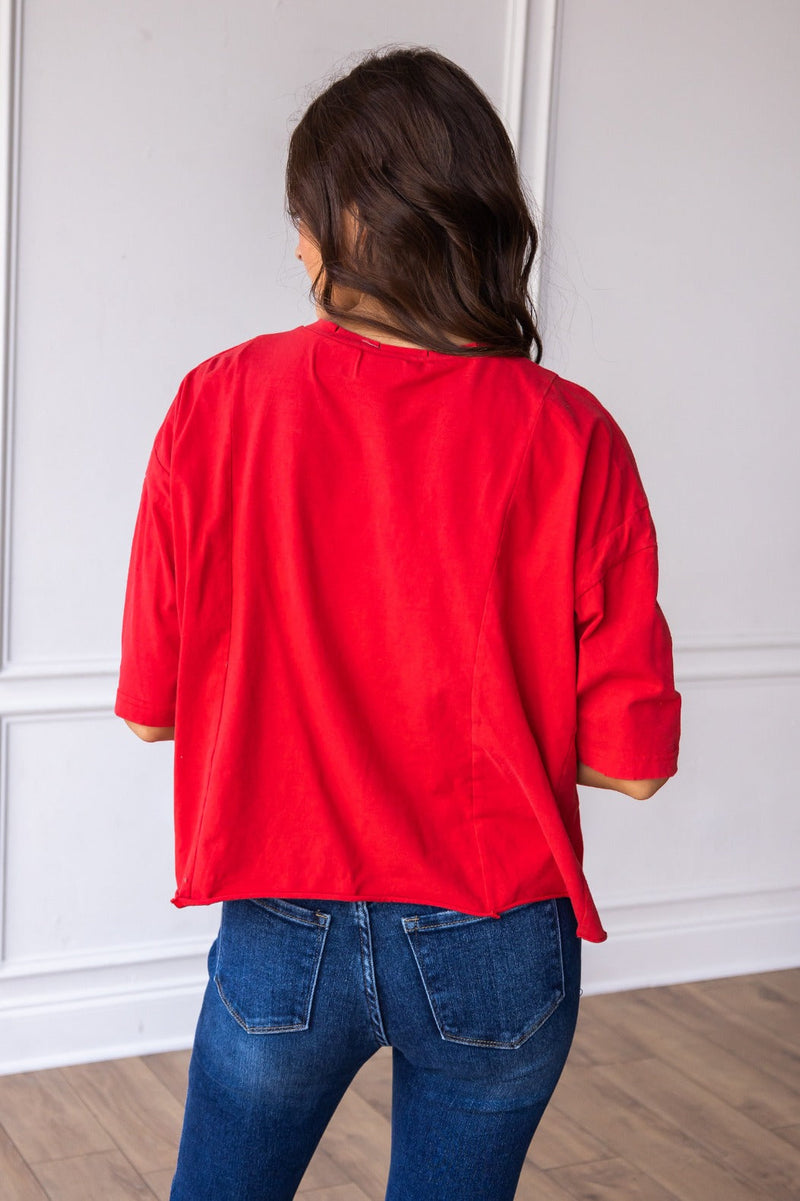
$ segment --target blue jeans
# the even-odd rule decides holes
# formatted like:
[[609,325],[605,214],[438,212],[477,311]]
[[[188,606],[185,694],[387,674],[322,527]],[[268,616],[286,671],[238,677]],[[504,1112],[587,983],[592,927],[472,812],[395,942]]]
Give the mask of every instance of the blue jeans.
[[580,990],[580,946],[572,904],[567,897],[522,904],[494,919],[413,903],[268,898],[223,901],[220,928],[207,956],[209,977],[195,1033],[181,1143],[169,1201],[290,1201],[341,1098],[361,1066],[382,1046],[392,1046],[391,1152],[385,1201],[512,1201],[528,1147],[565,1064],[577,1020]]

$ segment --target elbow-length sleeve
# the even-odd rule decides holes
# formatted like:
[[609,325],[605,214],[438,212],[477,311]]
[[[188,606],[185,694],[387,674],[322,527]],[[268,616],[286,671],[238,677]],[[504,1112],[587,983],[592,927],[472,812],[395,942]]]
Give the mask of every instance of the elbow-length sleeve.
[[578,761],[616,779],[654,779],[676,774],[680,735],[681,697],[674,687],[673,648],[669,627],[657,599],[659,567],[656,531],[631,447],[612,418],[587,470],[575,578],[575,624],[577,659],[577,723],[576,738]]
[[180,633],[176,599],[175,558],[169,469],[160,456],[168,455],[170,413],[157,434],[146,469],[131,548],[122,622],[121,661],[114,713],[136,723],[155,726],[174,726]]

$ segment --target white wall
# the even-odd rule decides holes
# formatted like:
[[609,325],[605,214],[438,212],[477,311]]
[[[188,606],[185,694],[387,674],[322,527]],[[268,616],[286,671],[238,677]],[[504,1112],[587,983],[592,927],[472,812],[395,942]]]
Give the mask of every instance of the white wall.
[[660,601],[674,635],[677,686],[683,697],[680,772],[645,806],[604,790],[580,789],[588,875],[610,935],[607,944],[587,946],[584,961],[590,981],[613,988],[800,964],[800,790],[795,759],[800,742],[800,493],[797,464],[800,429],[795,362],[800,245],[796,218],[800,189],[800,5],[772,0],[756,6],[745,0],[602,0],[562,0],[548,176],[545,290],[546,364],[589,387],[615,413],[634,447],[651,504],[660,544]]
[[[621,421],[637,453],[659,533],[662,561],[661,601],[675,638],[677,684],[685,700],[680,772],[648,805],[582,788],[588,876],[611,938],[585,950],[585,992],[780,966],[798,962],[797,788],[788,771],[797,732],[797,495],[789,455],[798,442],[798,418],[790,405],[788,337],[798,254],[789,204],[797,183],[797,9],[780,3],[679,3],[510,0],[504,23],[493,0],[351,4],[127,0],[109,6],[97,0],[0,0],[5,62],[9,192],[4,404],[0,827],[3,844],[0,1072],[190,1045],[220,907],[174,909],[172,866],[172,744],[142,745],[112,713],[127,557],[144,464],[153,435],[186,369],[226,345],[314,318],[282,210],[282,175],[287,135],[315,85],[349,55],[389,41],[432,44],[464,65],[503,109],[546,217],[543,298],[547,364],[591,388]],[[549,82],[554,65],[554,106],[548,128]]]

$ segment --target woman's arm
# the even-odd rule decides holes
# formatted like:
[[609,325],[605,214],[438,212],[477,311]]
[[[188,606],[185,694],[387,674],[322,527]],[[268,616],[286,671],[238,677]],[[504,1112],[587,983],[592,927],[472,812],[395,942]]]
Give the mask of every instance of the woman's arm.
[[626,780],[611,778],[588,766],[579,762],[577,772],[577,783],[583,785],[611,789],[621,792],[635,799],[641,800],[648,799],[667,781],[668,777],[654,779],[632,780]]
[[127,725],[128,725],[138,737],[147,742],[156,742],[170,740],[174,740],[175,726],[160,727],[141,725],[125,719]]

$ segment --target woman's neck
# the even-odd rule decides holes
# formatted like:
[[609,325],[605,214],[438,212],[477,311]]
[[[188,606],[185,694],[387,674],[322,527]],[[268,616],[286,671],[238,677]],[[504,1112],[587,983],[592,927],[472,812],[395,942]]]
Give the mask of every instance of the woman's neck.
[[[373,340],[396,346],[423,349],[428,349],[419,344],[395,338],[388,334],[376,330],[371,326],[358,319],[358,315],[355,308],[346,320],[336,319],[336,323],[343,328],[351,331]],[[445,335],[449,341],[457,345],[468,345],[471,340],[449,335]],[[318,305],[317,310],[317,318],[328,319],[327,315]]]

